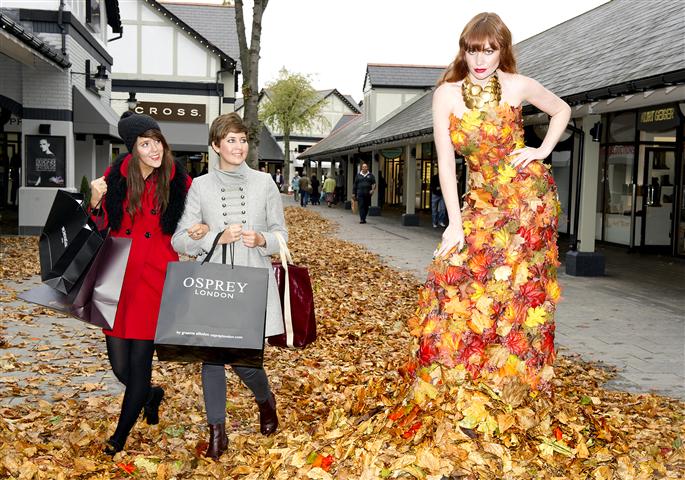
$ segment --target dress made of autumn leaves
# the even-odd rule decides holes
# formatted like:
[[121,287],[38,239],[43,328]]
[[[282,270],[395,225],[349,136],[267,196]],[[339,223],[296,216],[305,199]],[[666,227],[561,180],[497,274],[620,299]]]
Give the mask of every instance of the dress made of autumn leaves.
[[408,368],[417,375],[413,389],[413,402],[420,407],[437,398],[444,389],[457,394],[457,407],[463,416],[460,426],[490,434],[497,430],[497,421],[489,405],[496,401],[516,408],[542,391],[550,393],[554,357],[554,312],[561,293],[555,276],[558,263],[557,225],[560,209],[556,188],[549,167],[536,160],[520,171],[511,166],[510,152],[524,146],[521,109],[503,103],[483,110],[471,109],[460,118],[450,117],[450,135],[456,151],[465,157],[469,167],[468,188],[462,210],[465,247],[433,262],[430,266],[427,280],[420,290],[417,312],[409,322],[417,351]]

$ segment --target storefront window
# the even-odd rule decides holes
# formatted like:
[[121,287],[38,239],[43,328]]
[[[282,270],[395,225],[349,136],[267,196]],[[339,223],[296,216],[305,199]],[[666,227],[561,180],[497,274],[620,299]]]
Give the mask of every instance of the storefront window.
[[[679,220],[677,226],[677,239],[676,250],[678,255],[685,255],[685,192],[683,189],[685,186],[685,167],[681,164],[680,173],[681,171],[679,190],[680,194],[679,207]],[[681,149],[681,158],[685,160],[685,141],[683,141],[680,147]],[[685,138],[685,127],[683,127],[683,138]]]
[[610,115],[608,119],[609,124],[607,141],[610,143],[633,142],[635,138],[635,122],[636,120],[634,111],[630,111],[626,112],[622,112]]
[[[633,190],[632,177],[635,153],[633,145],[613,145],[607,147],[606,174],[604,194],[605,198],[604,211],[604,241],[628,245],[630,241],[631,229],[631,213]],[[641,206],[642,200],[640,191],[636,191],[637,204]],[[640,219],[636,217],[636,230],[639,231],[640,227],[639,223]]]

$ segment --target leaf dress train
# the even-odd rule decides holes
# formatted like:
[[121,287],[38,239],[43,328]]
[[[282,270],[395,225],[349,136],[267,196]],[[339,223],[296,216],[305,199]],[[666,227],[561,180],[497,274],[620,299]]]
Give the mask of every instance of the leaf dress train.
[[461,419],[459,426],[489,434],[497,432],[497,413],[524,406],[542,392],[551,393],[554,357],[554,313],[561,292],[555,276],[558,263],[557,225],[560,208],[555,184],[548,166],[535,160],[519,172],[510,165],[509,152],[523,146],[522,108],[501,103],[496,106],[469,110],[460,118],[450,117],[450,136],[457,152],[465,157],[469,170],[468,187],[462,211],[466,247],[445,257],[435,259],[429,268],[427,280],[420,290],[417,311],[409,321],[416,354],[406,368],[415,375],[410,405],[392,415],[397,419],[415,410],[439,401],[446,393],[454,396]]

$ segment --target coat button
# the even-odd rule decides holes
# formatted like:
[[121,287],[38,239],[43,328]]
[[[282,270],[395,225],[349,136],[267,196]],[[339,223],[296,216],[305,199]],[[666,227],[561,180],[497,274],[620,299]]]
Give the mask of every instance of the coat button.
[[150,232],[146,232],[145,235],[146,238],[150,238],[151,237],[151,233]]
[[126,229],[125,233],[127,234],[125,235],[130,235],[131,233],[131,229]]
[[227,216],[227,212],[225,212],[224,211],[223,216]]
[[156,215],[157,214],[157,210],[156,209],[152,209],[150,213],[153,215]]
[[227,197],[223,196],[221,198],[222,201],[226,200],[226,198]]
[[243,195],[241,195],[240,198],[243,199],[246,197]]
[[244,214],[247,212],[244,210],[240,212],[243,214]]
[[222,207],[226,207],[226,204],[224,203],[223,202]]
[[246,220],[242,220],[242,223],[245,224],[246,224]]
[[241,191],[243,191],[243,187],[239,187],[239,191],[243,192]]
[[226,221],[222,222],[225,224],[223,225],[228,225],[228,222]]
[[244,206],[245,204],[245,202],[241,202],[241,206]]
[[221,188],[221,192],[225,192],[225,188]]

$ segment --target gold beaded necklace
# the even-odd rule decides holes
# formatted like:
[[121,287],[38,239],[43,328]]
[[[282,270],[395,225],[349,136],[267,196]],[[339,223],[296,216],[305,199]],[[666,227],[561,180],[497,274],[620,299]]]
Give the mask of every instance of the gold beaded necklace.
[[499,103],[501,99],[501,87],[495,72],[484,87],[473,83],[468,76],[462,81],[462,94],[465,105],[468,109],[477,109],[481,110],[488,106],[491,107],[496,107]]

